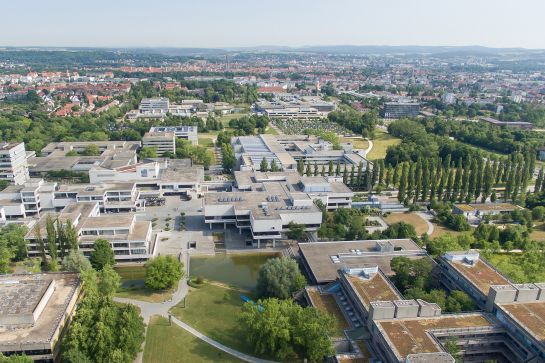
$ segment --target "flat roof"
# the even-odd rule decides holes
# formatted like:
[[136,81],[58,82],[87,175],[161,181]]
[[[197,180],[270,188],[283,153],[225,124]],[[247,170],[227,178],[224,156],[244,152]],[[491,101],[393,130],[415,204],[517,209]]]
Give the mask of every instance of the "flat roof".
[[[62,316],[66,313],[68,306],[73,299],[79,285],[80,280],[77,273],[50,273],[46,274],[6,275],[0,276],[0,282],[13,280],[20,281],[43,281],[46,283],[55,280],[55,288],[52,295],[41,314],[33,326],[19,329],[4,331],[0,331],[0,351],[8,351],[19,350],[21,345],[40,344],[54,344],[53,338],[56,330],[63,321]],[[25,297],[19,297],[18,302],[19,303]],[[2,284],[0,284],[0,290],[2,290]]]
[[0,280],[0,317],[6,315],[10,315],[31,314],[35,309],[51,282],[50,280],[36,279],[8,279],[4,278]]
[[[381,270],[387,275],[391,274],[390,262],[393,257],[400,256],[411,258],[421,258],[427,256],[426,252],[413,241],[410,239],[392,239],[390,240],[372,240],[317,242],[299,243],[299,249],[310,269],[317,283],[324,283],[334,281],[338,276],[338,271],[345,267],[360,267],[371,264],[378,265]],[[391,242],[396,247],[401,248],[401,251],[387,252],[379,252],[376,248],[378,242],[387,242]],[[340,263],[334,263],[330,256],[338,256]]]
[[446,261],[463,275],[476,287],[485,295],[487,296],[491,285],[505,285],[510,284],[510,281],[485,262],[479,259],[473,265],[469,265],[459,261]]
[[403,359],[410,354],[439,352],[443,351],[429,334],[428,331],[436,329],[447,329],[480,327],[493,326],[491,322],[485,318],[484,314],[476,313],[474,314],[463,314],[428,318],[406,319],[384,320],[376,320],[375,322],[385,335],[391,346],[398,356]]
[[348,274],[345,275],[348,282],[357,293],[363,305],[369,308],[371,302],[376,301],[390,301],[403,299],[401,297],[390,283],[385,279],[381,273],[376,273],[368,279]]
[[545,342],[545,301],[536,301],[534,302],[525,302],[506,304],[500,304],[498,305],[531,334],[544,344]]

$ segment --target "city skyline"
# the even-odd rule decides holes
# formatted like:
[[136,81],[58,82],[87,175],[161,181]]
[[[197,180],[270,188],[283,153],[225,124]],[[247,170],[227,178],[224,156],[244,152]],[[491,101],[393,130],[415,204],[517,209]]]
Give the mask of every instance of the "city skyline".
[[273,7],[256,11],[249,0],[237,0],[227,3],[211,0],[205,0],[197,3],[161,1],[150,4],[139,0],[129,3],[110,3],[100,0],[88,7],[60,0],[53,3],[35,3],[30,11],[21,3],[7,3],[2,6],[6,14],[24,14],[29,26],[21,27],[19,17],[6,17],[0,25],[0,46],[118,47],[189,47],[212,48],[275,46],[364,45],[482,46],[504,48],[516,47],[532,49],[545,49],[545,41],[539,36],[545,28],[539,16],[545,11],[545,4],[534,0],[525,0],[515,3],[506,0],[473,2],[465,0],[439,6],[431,0],[419,0],[409,4],[399,1],[389,1],[385,3],[372,3],[350,0],[334,3],[322,0],[290,2],[283,0],[277,1]]

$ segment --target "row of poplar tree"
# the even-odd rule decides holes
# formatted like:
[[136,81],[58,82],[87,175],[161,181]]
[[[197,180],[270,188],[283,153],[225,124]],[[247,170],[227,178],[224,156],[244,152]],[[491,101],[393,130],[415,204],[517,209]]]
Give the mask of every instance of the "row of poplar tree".
[[[338,162],[335,166],[331,160],[328,165],[305,164],[300,160],[297,166],[299,174],[309,176],[333,176],[342,177],[345,184],[356,190],[379,191],[385,189],[398,188],[398,201],[406,203],[427,202],[432,200],[470,203],[479,199],[483,202],[487,200],[496,201],[495,186],[505,186],[504,199],[518,201],[524,197],[528,184],[532,178],[535,165],[535,153],[529,149],[523,152],[516,152],[504,158],[486,159],[477,155],[469,156],[465,159],[451,160],[451,155],[447,155],[444,160],[440,158],[422,159],[400,163],[394,166],[384,164],[384,160],[378,160],[365,166],[361,162],[358,166],[344,167]],[[545,178],[544,171],[540,171],[538,178],[540,189],[545,191]]]

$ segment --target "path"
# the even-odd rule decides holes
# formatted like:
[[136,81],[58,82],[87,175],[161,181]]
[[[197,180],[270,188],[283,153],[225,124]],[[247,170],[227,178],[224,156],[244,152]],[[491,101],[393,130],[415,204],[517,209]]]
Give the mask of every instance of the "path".
[[428,229],[426,233],[429,237],[430,236],[432,235],[434,231],[434,227],[433,223],[431,223],[432,218],[433,220],[433,216],[431,213],[427,212],[416,212],[416,214],[422,218],[427,224],[428,225]]
[[235,357],[244,361],[252,363],[271,363],[273,362],[253,357],[240,352],[226,346],[212,339],[201,333],[185,323],[176,318],[172,316],[172,322],[179,326],[196,337],[211,345],[216,348],[234,356]]
[[[159,303],[152,303],[139,300],[124,298],[114,297],[114,301],[122,303],[129,303],[139,307],[141,315],[143,319],[147,329],[151,316],[156,315],[162,316],[168,319],[170,309],[175,306],[187,296],[188,289],[187,280],[184,278],[179,282],[177,290],[173,294],[172,299]],[[254,363],[271,363],[271,361],[262,360],[245,354],[223,345],[199,332],[190,326],[184,323],[172,316],[172,320],[179,326],[193,335],[207,343],[227,353],[247,362]],[[134,363],[143,363],[143,357],[144,343],[141,350],[135,359]],[[189,264],[187,262],[183,264],[188,268]],[[189,256],[185,254],[187,258],[189,261]]]
[[368,147],[365,151],[366,156],[370,153],[374,145],[372,140],[371,139],[367,139],[368,143]]

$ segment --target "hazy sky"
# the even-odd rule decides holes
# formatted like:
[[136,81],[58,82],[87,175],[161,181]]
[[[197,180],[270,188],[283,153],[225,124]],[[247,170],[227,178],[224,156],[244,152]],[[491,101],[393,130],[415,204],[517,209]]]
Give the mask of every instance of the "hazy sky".
[[276,45],[300,46],[307,45],[480,45],[499,47],[545,48],[545,0],[315,0],[177,0],[96,0],[90,1],[70,0],[0,0],[0,45],[23,46],[159,46],[182,47],[214,47]]

